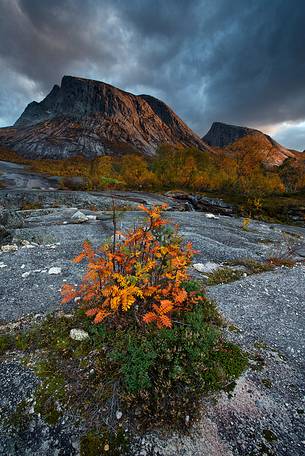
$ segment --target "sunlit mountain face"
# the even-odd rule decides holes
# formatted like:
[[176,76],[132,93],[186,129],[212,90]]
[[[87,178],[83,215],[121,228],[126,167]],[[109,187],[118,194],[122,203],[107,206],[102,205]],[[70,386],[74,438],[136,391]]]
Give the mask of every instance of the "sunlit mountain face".
[[305,6],[302,0],[295,0],[293,9],[288,1],[271,0],[267,2],[260,1],[192,0],[185,2],[170,0],[165,3],[160,0],[140,2],[136,0],[125,2],[117,0],[64,0],[51,2],[32,0],[3,0],[0,6],[0,126],[13,125],[29,102],[41,102],[54,84],[59,84],[63,75],[68,74],[105,82],[135,94],[145,93],[162,100],[201,138],[215,121],[255,128],[269,134],[288,149],[303,150],[305,141],[304,72],[305,50],[303,46]]

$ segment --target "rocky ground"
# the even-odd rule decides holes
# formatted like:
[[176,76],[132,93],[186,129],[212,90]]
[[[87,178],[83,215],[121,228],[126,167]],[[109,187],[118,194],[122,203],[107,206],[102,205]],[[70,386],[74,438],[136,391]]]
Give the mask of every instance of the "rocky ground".
[[[209,283],[209,274],[229,268],[239,272],[239,279],[222,285],[220,275],[216,284],[207,286],[208,295],[216,300],[228,324],[227,336],[250,352],[250,367],[237,383],[216,397],[202,398],[202,410],[198,410],[198,420],[193,429],[184,435],[164,435],[158,431],[142,435],[135,439],[131,454],[163,456],[296,455],[305,455],[304,414],[305,409],[304,384],[305,327],[304,308],[305,286],[305,228],[274,225],[252,221],[247,231],[242,229],[242,219],[200,212],[182,212],[183,204],[168,197],[145,194],[117,192],[114,197],[119,210],[119,228],[125,228],[139,222],[141,215],[135,208],[140,201],[149,204],[167,201],[170,205],[169,218],[180,225],[182,235],[192,242],[199,252],[195,259],[196,267],[191,270],[193,275]],[[0,223],[8,234],[2,238],[0,258],[0,318],[2,326],[11,325],[30,315],[37,320],[43,314],[62,308],[59,302],[59,290],[64,282],[78,282],[82,272],[81,266],[72,264],[70,259],[80,251],[83,240],[88,239],[96,244],[111,236],[111,211],[112,199],[110,193],[96,194],[25,190],[0,190],[0,205],[14,209],[9,215],[4,211],[0,212]],[[78,430],[71,425],[68,417],[55,426],[49,426],[36,416],[27,430],[15,432],[11,425],[3,425],[0,434],[0,455],[79,455]],[[2,415],[11,413],[21,401],[31,397],[38,381],[32,371],[20,363],[17,353],[12,353],[10,357],[2,360],[0,371],[0,383]],[[290,259],[290,267],[277,266],[274,270],[252,274],[243,259],[265,262],[270,257]],[[31,201],[39,197],[42,208],[16,211],[24,201]],[[234,259],[236,264],[227,264]]]

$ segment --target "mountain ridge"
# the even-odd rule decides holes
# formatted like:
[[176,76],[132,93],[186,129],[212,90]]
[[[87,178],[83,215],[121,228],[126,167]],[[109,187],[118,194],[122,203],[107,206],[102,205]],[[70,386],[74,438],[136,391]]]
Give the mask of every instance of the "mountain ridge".
[[214,121],[208,132],[202,138],[202,140],[212,147],[225,154],[233,154],[239,152],[252,150],[257,150],[262,157],[262,162],[268,166],[279,166],[288,158],[300,158],[300,152],[285,148],[270,136],[257,129]]
[[32,102],[28,105],[12,127],[0,129],[0,144],[11,148],[25,157],[34,158],[63,158],[80,155],[92,158],[99,155],[120,153],[123,149],[130,152],[138,151],[146,155],[153,155],[157,147],[164,143],[189,147],[196,147],[202,150],[213,150],[179,118],[171,108],[162,101],[149,95],[136,95],[122,90],[106,83],[72,76],[63,76],[61,86],[54,85],[49,94],[40,102]]

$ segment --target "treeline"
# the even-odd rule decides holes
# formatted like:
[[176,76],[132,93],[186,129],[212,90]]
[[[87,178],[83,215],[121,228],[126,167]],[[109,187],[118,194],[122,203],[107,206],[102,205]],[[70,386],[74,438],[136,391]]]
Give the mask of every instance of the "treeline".
[[128,154],[120,156],[104,156],[89,160],[82,157],[60,160],[39,160],[29,161],[35,171],[47,173],[53,175],[62,176],[61,182],[62,188],[67,188],[79,190],[126,189],[145,190],[159,190],[180,189],[199,192],[209,191],[260,196],[286,192],[294,193],[305,190],[305,161],[288,159],[279,167],[271,169],[266,168],[262,163],[262,156],[255,150],[238,151],[229,156],[222,153],[212,154],[193,148],[173,147],[165,144],[158,149],[155,157],[146,157],[136,154]]

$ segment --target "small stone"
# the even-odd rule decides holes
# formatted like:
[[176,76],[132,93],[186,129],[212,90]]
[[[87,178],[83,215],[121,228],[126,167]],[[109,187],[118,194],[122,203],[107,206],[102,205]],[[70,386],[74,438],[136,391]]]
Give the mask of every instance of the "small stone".
[[220,218],[211,213],[207,213],[205,214],[206,218],[211,219],[218,219]]
[[72,219],[74,223],[83,223],[88,221],[88,217],[80,211],[76,211],[71,218],[71,221]]
[[18,250],[18,246],[15,244],[10,244],[6,245],[3,245],[1,248],[2,251],[5,252],[9,252],[16,251]]
[[25,271],[22,275],[23,278],[29,277],[28,276],[32,273],[28,271],[26,273]]
[[185,424],[188,425],[190,420],[190,416],[188,414],[185,418]]
[[214,271],[219,268],[220,265],[216,263],[210,262],[206,262],[208,263],[197,263],[193,264],[193,268],[199,272],[204,273],[209,273]]
[[85,331],[81,329],[79,329],[74,328],[70,330],[70,338],[74,340],[81,341],[85,340],[89,338],[89,334]]
[[0,262],[0,268],[4,268],[8,266],[2,262]]
[[121,411],[117,411],[116,414],[117,421],[118,420],[120,420],[121,419],[123,414],[122,413]]
[[56,275],[61,274],[61,268],[59,267],[51,267],[48,271],[48,273],[52,275]]
[[104,451],[107,451],[105,452],[109,451],[110,447],[109,448],[109,444],[105,444],[104,447]]
[[25,249],[30,249],[35,248],[35,246],[31,244],[26,244],[28,245],[24,245],[20,248]]

